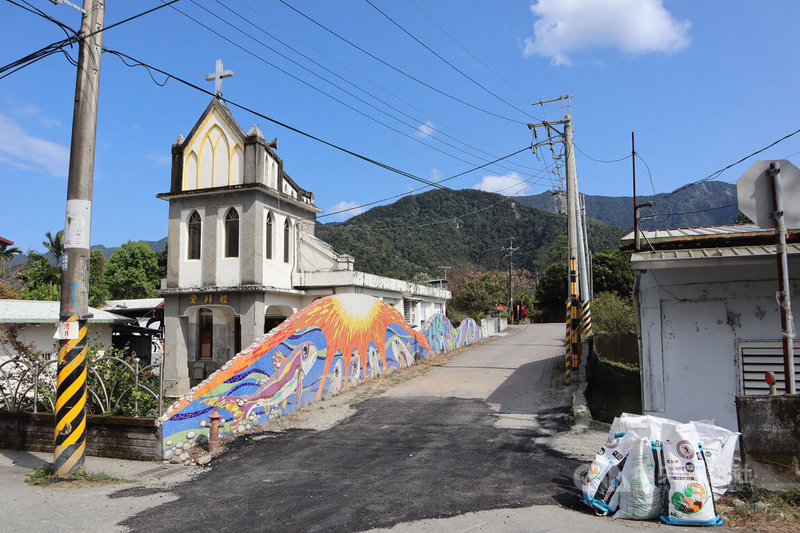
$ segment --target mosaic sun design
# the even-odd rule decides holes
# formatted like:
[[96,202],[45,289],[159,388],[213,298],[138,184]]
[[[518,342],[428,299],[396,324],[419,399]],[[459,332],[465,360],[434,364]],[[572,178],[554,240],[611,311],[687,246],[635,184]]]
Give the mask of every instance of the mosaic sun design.
[[330,296],[314,302],[288,319],[277,328],[233,358],[220,369],[171,406],[161,418],[164,455],[167,459],[180,454],[201,442],[208,433],[209,415],[215,408],[221,415],[220,435],[242,431],[294,410],[301,405],[341,392],[358,383],[412,364],[433,354],[425,335],[411,329],[400,314],[385,302],[365,295],[346,294]]

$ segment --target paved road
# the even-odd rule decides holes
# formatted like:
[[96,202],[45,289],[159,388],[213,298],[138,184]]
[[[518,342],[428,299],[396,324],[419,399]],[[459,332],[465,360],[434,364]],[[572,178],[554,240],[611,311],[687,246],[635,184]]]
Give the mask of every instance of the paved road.
[[[237,439],[227,452],[214,461],[213,468],[192,482],[172,488],[174,500],[131,517],[123,523],[135,530],[182,532],[214,528],[283,531],[357,531],[497,509],[559,504],[571,508],[581,508],[571,474],[581,463],[539,442],[539,438],[565,429],[570,391],[561,386],[557,366],[563,352],[559,345],[564,327],[557,324],[510,328],[505,336],[466,350],[444,366],[435,367],[426,374],[396,386],[383,395],[355,404],[356,414],[325,431],[298,430]],[[138,489],[120,491],[119,496],[134,496]]]

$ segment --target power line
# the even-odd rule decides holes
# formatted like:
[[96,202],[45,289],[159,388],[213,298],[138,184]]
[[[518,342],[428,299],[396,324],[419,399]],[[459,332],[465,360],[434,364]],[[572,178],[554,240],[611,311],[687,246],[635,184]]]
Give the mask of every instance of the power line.
[[370,0],[363,0],[415,41],[454,70],[460,74],[475,85],[502,102],[523,114],[535,119],[539,120],[538,118],[507,101],[478,82],[454,65],[410,32],[386,13],[373,4]]
[[379,62],[412,80],[440,94],[484,113],[512,122],[519,124],[525,124],[527,123],[502,115],[498,114],[475,105],[435,87],[414,76],[395,66],[362,48],[346,38],[332,30],[288,3],[284,0],[278,0],[284,5],[308,20],[346,43]]
[[420,7],[419,5],[412,0],[407,0],[443,33],[471,57],[490,72],[510,86],[514,88],[527,97],[533,98],[530,94],[492,69],[491,66],[485,63],[457,40]]
[[665,195],[665,197],[671,196],[687,188],[712,179],[718,176],[727,170],[762,152],[799,133],[800,133],[800,129],[786,135],[758,150],[748,155],[743,157],[737,161],[726,166],[712,173],[705,177],[683,186]]
[[[326,96],[366,118],[397,133],[450,157],[469,164],[474,163],[441,149],[396,128],[362,111],[322,89],[304,80],[275,64],[244,46],[229,38],[187,13],[178,8],[173,6],[173,9],[217,36],[248,54],[312,89]],[[277,54],[317,77],[376,110],[391,117],[396,118],[343,88],[293,60],[219,16],[193,0],[193,3],[219,20],[223,22],[257,42],[271,51]],[[416,129],[416,126],[405,123],[409,127]]]
[[[328,213],[319,216],[316,218],[322,218],[359,209],[380,203],[389,200],[415,193],[425,188],[426,187],[419,187],[410,191],[394,195],[377,200]],[[484,167],[495,162],[494,161],[481,166],[473,168],[438,181],[437,183],[440,183],[451,180]],[[527,146],[522,149],[507,155],[502,158],[508,158],[530,149],[531,148]],[[543,169],[538,174],[531,176],[528,180],[522,181],[525,183],[548,169]],[[542,180],[538,180],[532,183],[538,183]]]
[[[73,34],[62,40],[54,42],[42,48],[4,66],[0,68],[0,73],[4,73],[0,78],[0,80],[44,58],[59,52],[63,52],[74,65],[74,62],[63,49],[66,46],[71,46],[80,40],[88,38],[98,33],[103,32],[173,4],[181,0],[172,0],[168,2],[161,0],[163,4],[99,29],[86,35],[80,35],[78,31],[66,25],[47,15],[37,8],[27,10],[60,26],[73,32]],[[11,2],[20,7],[24,7],[18,4]]]
[[[486,146],[500,150],[501,149],[454,127],[424,111],[399,95],[393,92],[333,57],[287,29],[282,25],[269,17],[243,0],[238,1],[258,15],[329,60],[344,68],[385,93],[431,120],[438,126],[443,126],[453,132],[464,136]],[[437,132],[465,146],[491,157],[497,157],[497,154],[488,152],[456,138],[437,127]],[[352,85],[412,120],[420,120],[406,113],[383,100],[348,81]],[[307,57],[271,33],[258,26],[263,31],[278,42],[302,56]],[[514,161],[515,166],[532,170],[539,170]],[[218,0],[214,0],[228,9],[232,10]]]
[[[303,136],[364,161],[394,173],[439,189],[455,192],[451,189],[434,182],[397,168],[331,142],[259,112],[249,107],[213,93],[187,80],[118,51],[104,48],[104,51],[120,58],[124,58],[147,69],[168,77],[180,83],[212,97],[217,97],[220,101],[247,112]],[[525,148],[512,154],[513,155],[529,148],[527,145]],[[482,165],[471,170],[476,170],[486,165]]]
[[[195,1],[190,1],[211,15],[232,28],[255,41],[269,50],[323,81],[329,84],[373,109],[397,121],[413,130],[417,130],[417,125],[409,123],[361,98],[348,90],[304,66],[223,18]],[[316,90],[368,118],[387,128],[427,147],[466,163],[470,164],[474,163],[435,146],[420,138],[402,131],[355,108],[315,86],[308,85]],[[299,55],[359,90],[394,109],[396,108],[365,91],[345,78],[298,51],[292,47],[281,42],[285,46]],[[247,19],[233,10],[216,0],[217,3],[249,24],[274,39],[278,40],[267,31]],[[469,156],[485,161],[488,159],[473,154],[441,139],[435,138],[433,139]],[[177,10],[192,20],[210,30],[214,31],[189,15]],[[276,67],[256,54],[240,46],[240,48],[261,59],[274,67]],[[232,43],[232,41],[215,32],[214,33]],[[513,171],[515,169],[500,165],[505,169]],[[293,76],[294,80],[303,81]],[[408,115],[412,120],[418,120]]]
[[631,155],[627,155],[623,157],[615,159],[608,160],[598,159],[591,156],[584,152],[578,145],[573,143],[576,149],[583,155],[589,159],[596,162],[605,163],[614,163],[624,161],[632,157]]

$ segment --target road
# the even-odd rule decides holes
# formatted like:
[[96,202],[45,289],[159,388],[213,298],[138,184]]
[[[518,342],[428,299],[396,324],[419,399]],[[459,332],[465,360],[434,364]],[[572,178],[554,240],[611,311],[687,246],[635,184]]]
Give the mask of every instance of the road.
[[[134,530],[182,532],[216,529],[255,531],[355,531],[395,527],[401,531],[448,530],[566,530],[570,523],[591,529],[620,528],[619,521],[598,519],[583,509],[571,475],[602,435],[564,438],[571,390],[561,385],[562,325],[532,325],[509,328],[504,336],[468,349],[422,375],[392,386],[385,393],[352,404],[351,415],[323,430],[297,429],[238,438],[212,463],[213,467],[191,481],[168,489],[171,501],[135,514],[122,523]],[[135,488],[118,491],[117,496],[151,496],[154,489]],[[586,448],[571,456],[561,450],[576,446]],[[658,527],[653,525],[626,523],[625,528]]]

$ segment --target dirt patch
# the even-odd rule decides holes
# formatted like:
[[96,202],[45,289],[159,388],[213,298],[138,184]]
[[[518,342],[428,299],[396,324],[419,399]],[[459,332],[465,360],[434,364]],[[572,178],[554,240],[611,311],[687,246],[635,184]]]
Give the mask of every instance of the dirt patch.
[[795,533],[800,530],[800,487],[793,490],[782,493],[767,491],[760,491],[749,494],[726,494],[716,503],[717,511],[722,517],[727,527],[734,530],[745,530],[755,533]]

